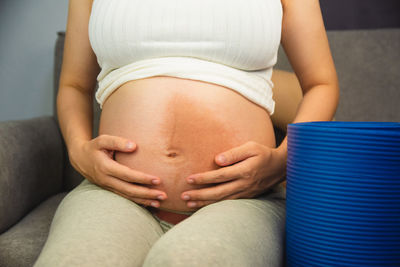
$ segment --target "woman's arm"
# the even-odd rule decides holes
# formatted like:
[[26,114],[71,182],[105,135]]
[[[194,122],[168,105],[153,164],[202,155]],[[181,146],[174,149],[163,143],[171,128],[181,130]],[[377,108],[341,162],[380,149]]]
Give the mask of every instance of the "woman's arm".
[[96,57],[91,48],[89,41],[87,27],[91,10],[92,0],[70,0],[69,7],[63,58],[60,78],[59,89],[57,97],[57,111],[61,130],[68,149],[71,150],[77,143],[92,140],[92,129],[93,113],[92,109],[93,93],[96,83],[96,77],[99,71],[99,67],[96,61]]
[[[281,43],[298,78],[303,92],[303,97],[293,122],[320,121],[328,121],[333,119],[339,100],[339,89],[338,80],[327,37],[318,0],[282,0],[284,14],[282,26],[282,34]],[[287,137],[277,149],[284,155],[287,155]]]
[[141,185],[160,184],[160,178],[134,170],[111,159],[113,151],[132,152],[136,149],[136,144],[119,136],[102,135],[92,139],[93,103],[94,90],[96,83],[96,78],[100,69],[95,55],[91,47],[88,34],[88,27],[92,4],[93,0],[70,0],[69,5],[67,26],[62,67],[60,79],[59,91],[57,97],[57,109],[60,128],[65,141],[72,166],[88,180],[102,187],[140,204],[158,207],[160,205],[159,200],[167,198],[165,192],[149,188]]

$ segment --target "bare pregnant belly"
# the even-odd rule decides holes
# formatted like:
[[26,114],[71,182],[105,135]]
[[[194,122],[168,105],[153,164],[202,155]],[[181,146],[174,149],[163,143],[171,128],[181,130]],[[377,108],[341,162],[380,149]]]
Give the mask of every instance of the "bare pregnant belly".
[[267,112],[263,109],[229,88],[204,82],[165,76],[157,76],[149,78],[131,81],[124,84],[109,97],[103,105],[100,121],[99,134],[107,134],[125,137],[137,143],[137,150],[132,153],[117,152],[115,156],[116,161],[140,171],[160,177],[162,184],[155,186],[148,186],[166,192],[168,199],[161,202],[160,209],[179,211],[192,211],[180,197],[182,192],[203,186],[188,184],[185,178],[192,174],[220,168],[214,163],[215,155],[252,140],[270,147],[275,147],[275,141],[272,123]]

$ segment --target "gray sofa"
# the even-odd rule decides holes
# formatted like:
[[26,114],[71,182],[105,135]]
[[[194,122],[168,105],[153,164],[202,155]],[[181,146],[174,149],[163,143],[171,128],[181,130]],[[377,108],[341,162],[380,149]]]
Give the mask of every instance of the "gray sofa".
[[[66,194],[83,179],[69,164],[67,153],[57,122],[55,115],[24,120],[4,122],[0,123],[0,266],[31,266],[40,252],[47,236],[52,217],[59,203]],[[400,39],[400,29],[380,29],[382,30],[329,31],[328,35],[339,78],[341,90],[341,99],[335,119],[346,121],[400,121]],[[64,33],[59,31],[55,47],[54,96],[57,91],[64,39]],[[290,65],[281,49],[277,68],[291,70]],[[95,115],[93,136],[97,136],[99,109],[96,103],[94,107]]]

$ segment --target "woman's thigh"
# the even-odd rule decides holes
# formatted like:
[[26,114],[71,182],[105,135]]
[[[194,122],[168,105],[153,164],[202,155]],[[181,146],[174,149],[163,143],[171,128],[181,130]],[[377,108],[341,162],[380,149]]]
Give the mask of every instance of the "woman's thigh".
[[226,200],[209,205],[199,210],[190,217],[175,226],[156,242],[145,259],[144,266],[250,266],[282,266],[284,259],[285,222],[286,208],[285,191],[272,196],[272,194],[255,199]]
[[164,232],[149,211],[129,200],[84,180],[81,184],[69,193],[60,204],[53,219],[48,239],[34,267],[45,266],[141,266],[146,255],[151,247]]

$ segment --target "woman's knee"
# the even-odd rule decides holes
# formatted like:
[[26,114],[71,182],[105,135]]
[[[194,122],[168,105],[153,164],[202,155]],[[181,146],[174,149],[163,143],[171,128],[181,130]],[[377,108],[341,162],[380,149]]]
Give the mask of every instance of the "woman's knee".
[[[237,199],[220,201],[204,207],[196,212],[195,215],[200,216],[202,215],[213,218],[218,218],[218,217],[235,219],[236,221],[252,219],[255,224],[259,220],[265,221],[266,220],[270,222],[277,220],[282,220],[285,216],[286,210],[285,206],[286,201],[281,199],[273,199],[268,197],[253,199]],[[274,218],[267,218],[272,216]]]
[[278,201],[252,200],[225,200],[202,208],[190,217],[174,227],[158,240],[147,255],[144,266],[271,266],[280,266],[283,259],[284,219],[283,205]]
[[[148,210],[141,206],[119,195],[107,190],[101,188],[87,181],[84,181],[64,198],[58,207],[52,223],[52,228],[64,227],[72,231],[79,229],[89,232],[92,230],[97,233],[97,236],[108,233],[112,236],[118,235],[118,230],[123,228],[126,231],[141,232],[137,229],[154,231],[157,238],[163,234],[162,230],[157,222]],[[77,224],[73,230],[70,225]]]
[[56,212],[62,214],[70,212],[73,213],[84,213],[89,216],[90,214],[107,218],[111,218],[114,213],[122,214],[127,216],[131,216],[137,214],[143,214],[151,216],[149,211],[143,207],[135,203],[134,202],[108,190],[102,188],[86,180],[83,181],[83,182],[70,192],[66,196],[61,202]]
[[195,266],[193,267],[214,266],[216,267],[221,266],[251,266],[249,265],[243,265],[243,261],[239,260],[236,256],[243,251],[227,244],[222,240],[216,240],[211,237],[204,236],[204,238],[186,233],[182,235],[175,233],[171,235],[171,229],[169,232],[169,237],[164,236],[158,240],[148,253],[144,262],[143,266],[146,267],[160,266],[167,267],[172,267]]
[[138,205],[116,194],[84,181],[66,196],[60,204],[53,219],[48,239],[37,262],[37,266],[72,266],[68,263],[79,262],[79,266],[124,266],[137,266],[143,261],[148,251],[163,233],[161,228],[149,211]]

